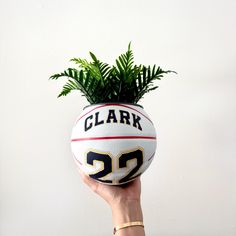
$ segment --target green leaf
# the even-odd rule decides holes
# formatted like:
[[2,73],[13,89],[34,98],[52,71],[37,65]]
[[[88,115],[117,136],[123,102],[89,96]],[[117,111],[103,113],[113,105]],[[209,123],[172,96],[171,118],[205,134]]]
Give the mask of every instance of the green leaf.
[[54,74],[49,77],[50,80],[56,80],[63,77],[67,78],[67,81],[58,97],[65,96],[74,90],[79,90],[87,99],[91,104],[102,102],[126,102],[137,103],[145,94],[159,88],[153,84],[157,80],[161,80],[166,73],[177,73],[174,71],[168,70],[164,71],[159,66],[153,65],[154,66],[135,65],[133,53],[131,49],[131,42],[129,42],[127,51],[119,56],[115,61],[115,65],[110,66],[106,63],[102,62],[96,57],[94,53],[89,52],[92,61],[87,61],[86,59],[76,58],[72,58],[70,61],[78,65],[78,68],[69,68],[60,73]]

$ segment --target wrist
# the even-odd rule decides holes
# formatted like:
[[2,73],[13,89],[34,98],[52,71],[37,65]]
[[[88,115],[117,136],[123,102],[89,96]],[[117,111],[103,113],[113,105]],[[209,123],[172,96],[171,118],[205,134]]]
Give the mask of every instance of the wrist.
[[139,200],[124,200],[111,205],[113,222],[114,226],[129,222],[138,221],[143,221],[143,217],[142,213],[141,204]]

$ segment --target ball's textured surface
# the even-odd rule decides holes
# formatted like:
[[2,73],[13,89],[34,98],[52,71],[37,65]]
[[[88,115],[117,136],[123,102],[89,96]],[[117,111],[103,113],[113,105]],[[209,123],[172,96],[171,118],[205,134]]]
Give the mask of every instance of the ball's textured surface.
[[155,154],[156,146],[156,134],[155,129],[151,120],[141,106],[136,105],[107,103],[108,104],[97,104],[86,107],[76,121],[72,131],[71,142],[71,147],[74,158],[76,162],[85,174],[89,175],[92,178],[103,183],[113,185],[118,185],[126,183],[141,175],[148,167],[152,161]]

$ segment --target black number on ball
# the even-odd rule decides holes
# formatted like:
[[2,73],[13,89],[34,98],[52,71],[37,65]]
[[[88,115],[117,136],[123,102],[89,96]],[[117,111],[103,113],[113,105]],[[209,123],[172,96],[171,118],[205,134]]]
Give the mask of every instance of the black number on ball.
[[112,181],[110,180],[103,180],[99,178],[101,178],[112,172],[112,158],[107,154],[102,154],[91,151],[87,153],[87,163],[91,165],[94,165],[94,161],[99,161],[104,163],[104,169],[94,174],[90,174],[89,176],[94,179],[99,180],[101,182],[108,183],[112,183]]
[[134,174],[138,172],[143,163],[143,154],[141,150],[136,150],[131,152],[122,154],[119,159],[119,168],[123,168],[128,166],[127,165],[128,161],[136,159],[137,163],[135,167],[124,177],[121,179],[120,179],[119,183],[123,183],[131,180],[135,178],[141,174],[136,175]]
[[[98,171],[98,172],[88,175],[92,178],[104,183],[112,183],[112,180],[103,180],[100,178],[104,177],[109,174],[112,173],[112,161],[113,161],[109,154],[98,153],[94,151],[91,151],[87,153],[87,163],[93,166],[95,161],[98,161],[103,163],[103,169]],[[139,149],[137,149],[137,150],[125,153],[124,153],[120,156],[118,160],[119,168],[127,168],[128,166],[127,167],[128,162],[132,160],[136,160],[136,166],[131,169],[127,175],[119,180],[120,185],[121,184],[127,182],[141,175],[141,173],[136,175],[135,175],[143,164],[143,152]]]

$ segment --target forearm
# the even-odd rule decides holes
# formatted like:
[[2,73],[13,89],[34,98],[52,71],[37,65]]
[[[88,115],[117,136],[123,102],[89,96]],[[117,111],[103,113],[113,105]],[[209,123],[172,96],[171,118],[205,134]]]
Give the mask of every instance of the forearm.
[[[122,201],[113,205],[112,206],[112,210],[113,222],[114,226],[122,225],[122,224],[130,222],[143,221],[143,217],[142,212],[140,201],[126,200],[127,201]],[[129,227],[121,229],[116,232],[115,236],[143,236],[145,235],[144,228],[141,226],[131,226],[133,227]]]

